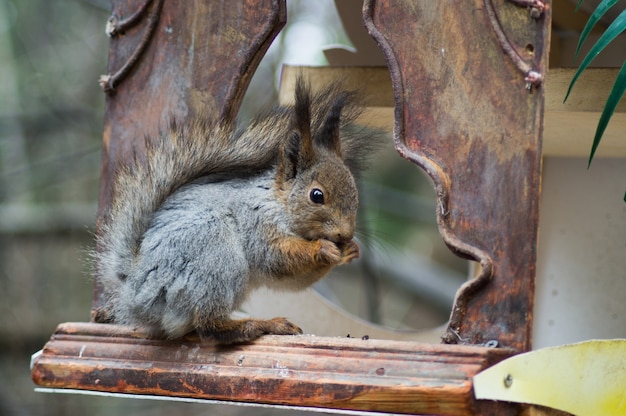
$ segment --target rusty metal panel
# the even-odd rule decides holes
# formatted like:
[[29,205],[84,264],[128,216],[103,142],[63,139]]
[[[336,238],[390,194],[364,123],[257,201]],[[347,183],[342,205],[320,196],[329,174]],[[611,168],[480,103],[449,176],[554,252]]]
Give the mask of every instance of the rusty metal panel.
[[[181,2],[158,0],[114,0],[107,31],[111,37],[109,56],[108,74],[101,79],[101,84],[107,93],[98,218],[105,222],[111,202],[116,167],[121,164],[135,163],[135,158],[142,159],[144,137],[155,133],[173,117],[183,120],[190,116],[217,115],[229,119],[235,117],[243,95],[255,69],[267,49],[286,21],[286,9],[284,0],[234,0],[230,1],[192,0]],[[97,309],[101,291],[96,281],[93,310]]]
[[444,341],[448,343],[481,344],[489,342],[523,351],[530,349],[531,339],[541,160],[541,136],[544,94],[541,81],[546,72],[550,14],[549,6],[537,0],[414,1],[366,0],[364,7],[365,24],[382,49],[388,61],[395,93],[395,139],[398,152],[424,169],[433,179],[438,199],[438,226],[445,241],[455,253],[479,262],[481,266],[479,273],[459,290]]

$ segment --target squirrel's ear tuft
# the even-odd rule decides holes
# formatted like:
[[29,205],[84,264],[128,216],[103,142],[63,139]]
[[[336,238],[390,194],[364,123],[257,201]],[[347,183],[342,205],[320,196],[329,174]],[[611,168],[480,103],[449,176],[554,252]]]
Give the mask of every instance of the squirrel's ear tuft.
[[292,130],[285,139],[281,148],[278,169],[279,180],[287,181],[296,177],[298,172],[307,169],[313,162],[315,155],[312,142],[311,133],[311,96],[310,89],[302,77],[298,77],[296,81],[295,96],[295,104],[293,107],[292,122]]
[[312,142],[311,133],[311,96],[310,87],[307,85],[302,77],[298,77],[296,82],[294,111],[293,118],[293,132],[289,138],[287,146],[293,146],[294,135],[298,135],[298,148],[297,146],[298,158],[296,168],[299,169],[303,168],[314,159],[315,155]]
[[302,137],[305,143],[308,142],[310,145],[311,139],[311,98],[310,87],[307,85],[302,77],[298,77],[296,81],[295,96],[295,101],[293,119],[293,127]]
[[314,136],[313,140],[315,144],[334,152],[341,156],[341,140],[340,136],[342,111],[349,99],[349,94],[342,90],[335,98],[327,113],[322,125],[318,132]]

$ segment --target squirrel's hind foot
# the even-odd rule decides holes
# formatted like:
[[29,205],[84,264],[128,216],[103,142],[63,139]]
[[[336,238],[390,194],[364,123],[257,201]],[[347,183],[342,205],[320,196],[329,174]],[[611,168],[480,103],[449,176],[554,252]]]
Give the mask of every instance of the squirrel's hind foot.
[[102,323],[106,324],[115,322],[114,312],[108,307],[101,306],[91,311],[91,321],[97,323]]
[[278,317],[269,320],[253,319],[231,320],[224,320],[212,323],[202,329],[197,330],[201,337],[211,339],[222,345],[228,345],[252,342],[263,335],[295,335],[302,334],[302,330],[296,325],[292,323],[285,318]]

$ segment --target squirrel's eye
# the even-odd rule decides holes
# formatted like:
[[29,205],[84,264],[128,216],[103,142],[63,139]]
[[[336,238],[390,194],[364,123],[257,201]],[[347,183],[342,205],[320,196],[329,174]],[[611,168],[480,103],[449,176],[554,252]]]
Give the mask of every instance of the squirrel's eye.
[[324,204],[324,194],[320,189],[316,188],[315,188],[313,189],[312,189],[309,196],[311,201],[316,204]]

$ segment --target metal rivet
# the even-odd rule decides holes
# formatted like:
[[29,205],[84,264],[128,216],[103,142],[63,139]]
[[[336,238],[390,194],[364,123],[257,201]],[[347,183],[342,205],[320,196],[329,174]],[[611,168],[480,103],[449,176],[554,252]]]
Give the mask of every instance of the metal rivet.
[[530,14],[531,18],[535,19],[539,19],[543,13],[542,10],[536,7],[532,7],[531,9],[530,7]]
[[503,383],[504,381],[504,385],[506,388],[510,388],[512,386],[513,382],[513,377],[509,374],[507,374],[504,378]]

